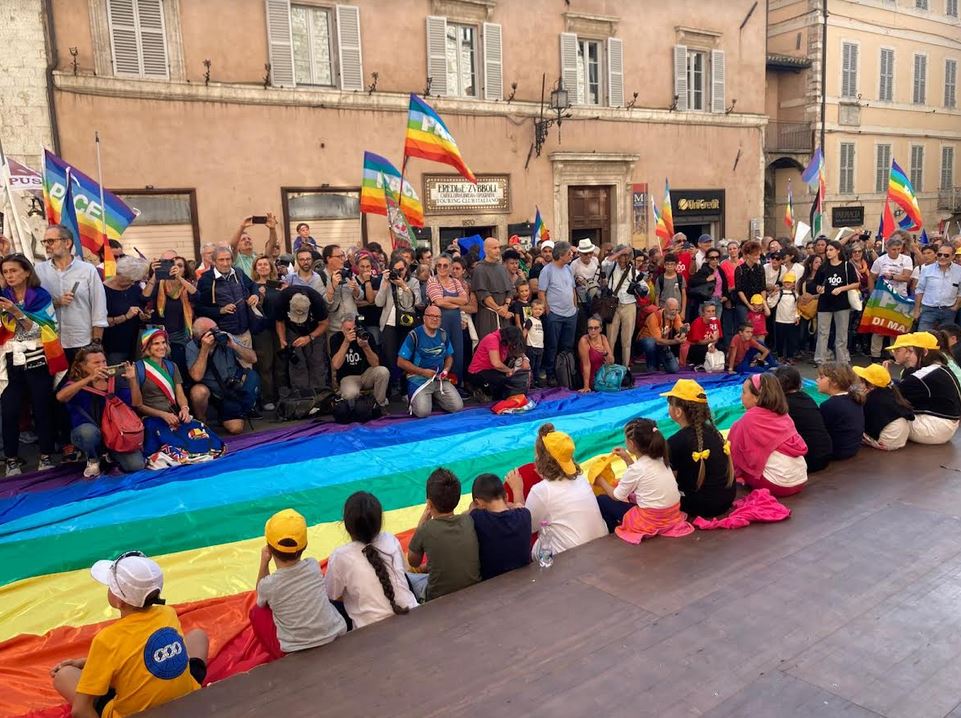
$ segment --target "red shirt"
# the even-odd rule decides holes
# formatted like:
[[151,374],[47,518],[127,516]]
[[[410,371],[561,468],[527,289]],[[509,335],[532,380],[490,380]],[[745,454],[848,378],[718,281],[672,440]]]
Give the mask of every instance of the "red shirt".
[[686,250],[677,253],[678,260],[677,265],[677,273],[683,276],[686,284],[689,283],[690,275],[694,267],[694,252]]
[[719,318],[715,316],[707,322],[704,321],[703,317],[699,316],[692,322],[688,336],[689,343],[700,343],[709,334],[716,333],[718,338],[722,337],[721,322]]
[[502,363],[507,361],[507,347],[501,344],[500,330],[496,330],[488,334],[478,343],[468,370],[471,373],[478,373],[482,371],[496,369],[490,360],[489,352],[497,349]]
[[764,351],[765,347],[752,337],[750,341],[745,341],[738,333],[731,341],[730,347],[728,353],[728,367],[737,367],[744,359],[749,349],[753,348],[760,352]]
[[757,312],[752,310],[747,313],[747,319],[752,325],[754,332],[754,336],[761,337],[766,336],[766,316],[763,311]]

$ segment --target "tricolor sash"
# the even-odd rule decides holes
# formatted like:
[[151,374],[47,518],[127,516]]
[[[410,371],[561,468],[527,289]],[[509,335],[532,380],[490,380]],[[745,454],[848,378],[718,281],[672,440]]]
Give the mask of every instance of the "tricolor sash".
[[162,364],[157,364],[151,359],[144,359],[145,379],[150,381],[156,385],[174,407],[177,405],[174,389],[174,381],[171,375]]

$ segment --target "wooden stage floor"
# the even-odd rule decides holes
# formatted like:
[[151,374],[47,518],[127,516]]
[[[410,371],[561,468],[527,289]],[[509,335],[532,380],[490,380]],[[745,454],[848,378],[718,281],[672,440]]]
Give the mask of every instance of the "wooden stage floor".
[[215,685],[145,716],[261,716],[275,718],[326,716],[388,718],[402,716],[732,716],[961,716],[961,472],[961,451],[956,445],[939,447],[910,447],[891,456],[869,450],[817,477],[803,494],[785,501],[795,511],[789,521],[732,531],[699,532],[682,539],[658,538],[633,547],[611,536],[560,556],[550,570],[519,570],[350,635],[328,646],[284,659]]

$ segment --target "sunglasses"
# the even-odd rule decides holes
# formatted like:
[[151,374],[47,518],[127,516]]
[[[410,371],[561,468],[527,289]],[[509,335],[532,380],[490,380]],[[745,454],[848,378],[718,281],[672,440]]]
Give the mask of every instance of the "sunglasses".
[[949,258],[953,256],[952,254],[948,253],[938,253],[937,255],[938,257]]
[[438,268],[446,268],[451,266],[451,265],[445,262],[438,262],[435,266]]
[[602,328],[599,326],[592,326],[590,325],[586,328],[590,331],[598,331]]
[[63,238],[47,239],[46,238],[41,241],[45,246],[49,246],[62,241],[68,241]]
[[126,598],[121,585],[117,579],[117,569],[119,562],[125,558],[134,557],[145,557],[144,553],[137,550],[121,553],[112,563],[110,569],[117,587],[120,591],[122,597]]

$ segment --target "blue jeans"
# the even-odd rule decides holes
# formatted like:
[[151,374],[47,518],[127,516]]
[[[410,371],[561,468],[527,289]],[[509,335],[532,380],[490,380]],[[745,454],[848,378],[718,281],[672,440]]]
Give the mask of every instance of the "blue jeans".
[[[736,372],[743,373],[750,371],[752,365],[759,352],[757,349],[752,348],[747,351],[744,358],[735,368]],[[774,359],[773,354],[769,353],[765,360],[765,366],[772,369],[778,367],[778,362]]]
[[648,337],[640,339],[640,345],[645,354],[646,360],[646,367],[648,371],[655,371],[661,364],[667,373],[674,373],[678,372],[679,366],[678,359],[667,345],[659,345],[653,338]]
[[921,312],[919,320],[918,331],[929,331],[937,328],[943,324],[954,323],[955,313],[952,306],[932,307],[922,305]]
[[[101,430],[91,423],[83,423],[73,428],[70,437],[71,443],[86,454],[88,459],[97,459],[105,449],[102,443],[102,437]],[[145,465],[143,453],[138,451],[121,453],[110,451],[109,453],[112,460],[117,463],[123,472],[128,473],[143,469]]]
[[577,314],[567,317],[561,317],[554,314],[546,314],[543,319],[545,339],[543,363],[547,376],[553,379],[555,372],[555,361],[557,353],[564,350],[573,351],[576,337]]

